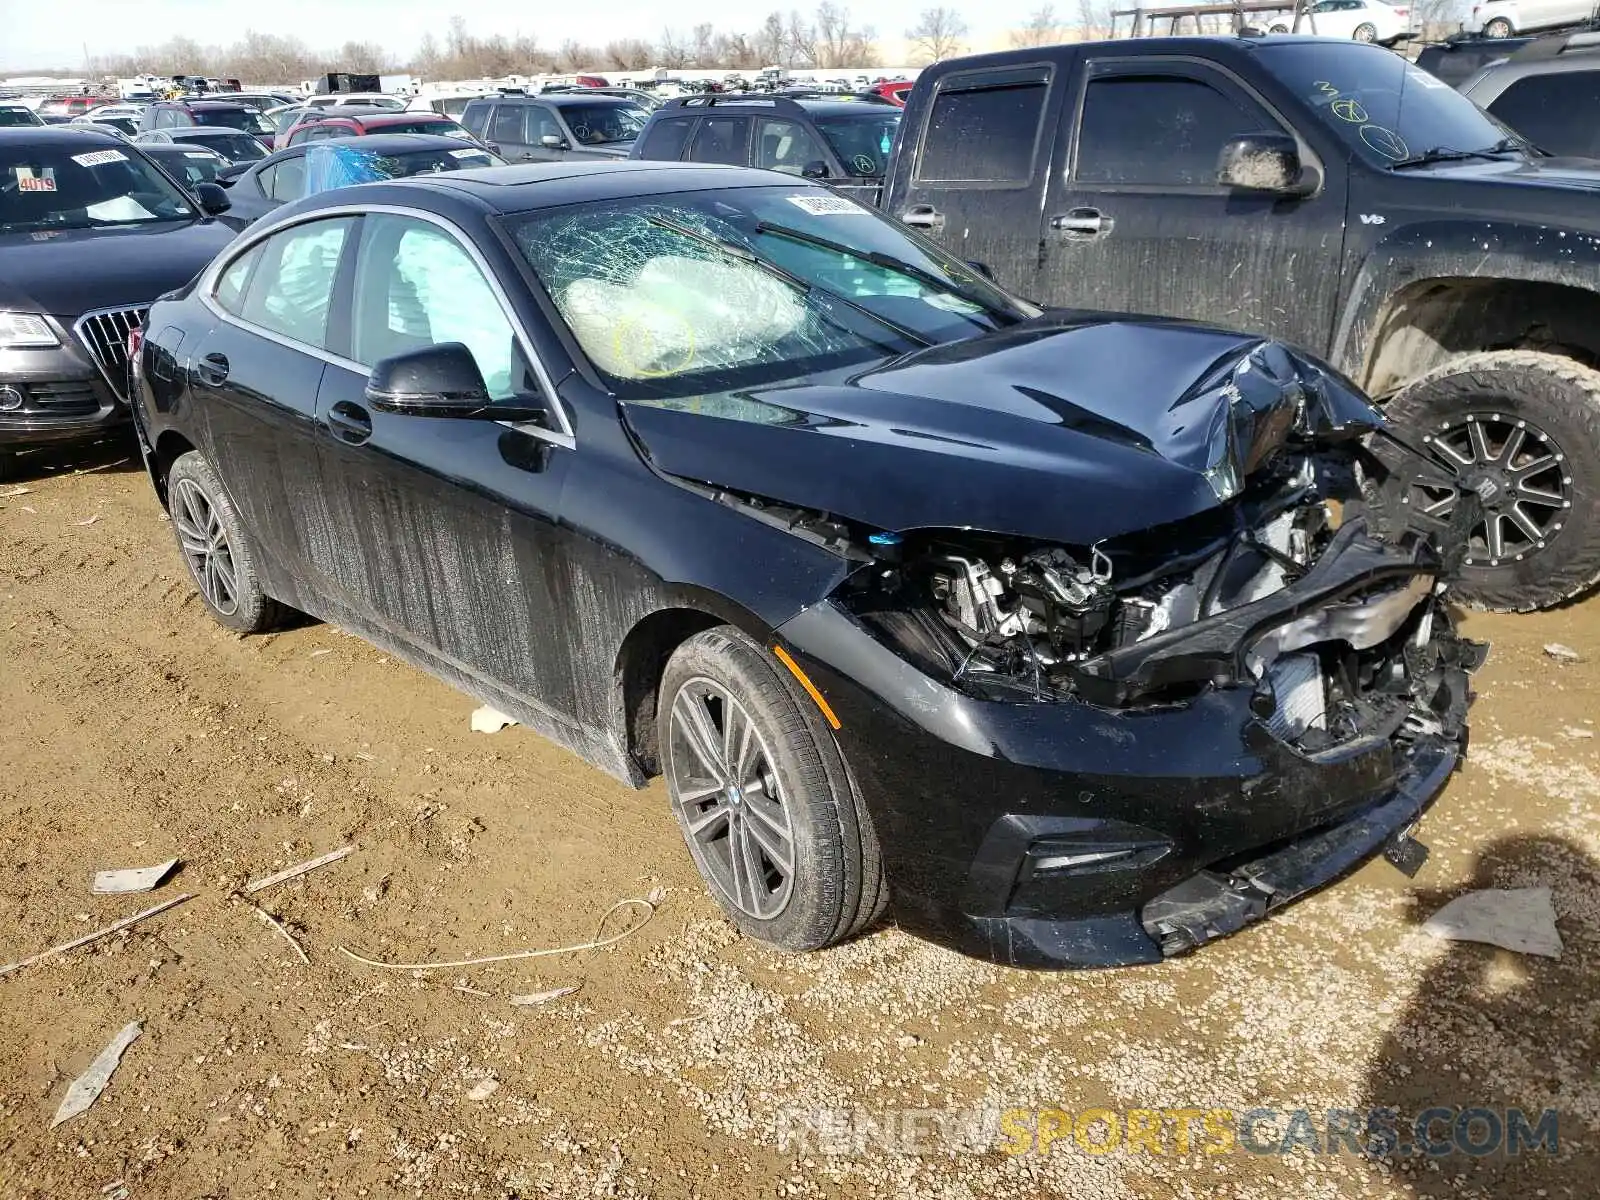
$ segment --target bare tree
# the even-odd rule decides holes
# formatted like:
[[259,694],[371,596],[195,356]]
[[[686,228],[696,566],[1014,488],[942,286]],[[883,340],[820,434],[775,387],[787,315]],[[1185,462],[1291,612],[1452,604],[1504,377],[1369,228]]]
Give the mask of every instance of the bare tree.
[[379,73],[387,70],[390,65],[389,56],[382,46],[371,42],[346,41],[337,53],[337,60],[341,69],[357,72]]
[[952,56],[961,51],[969,27],[954,8],[941,6],[924,10],[915,26],[906,31],[906,37],[916,48],[918,53],[933,63]]
[[1012,46],[1018,48],[1043,46],[1058,43],[1062,39],[1056,12],[1052,4],[1046,3],[1031,13],[1022,27],[1010,33],[1009,39]]
[[874,44],[875,30],[870,26],[855,26],[851,21],[849,12],[829,0],[822,0],[815,12],[814,23],[811,27],[813,35],[813,49],[810,57],[813,65],[820,67],[858,67],[875,65],[877,60]]
[[1084,40],[1102,40],[1110,37],[1113,20],[1112,13],[1116,6],[1113,0],[1078,0],[1078,20]]
[[649,43],[641,39],[620,39],[608,43],[604,49],[604,61],[609,68],[619,70],[640,70],[652,65],[654,61],[654,50]]
[[752,48],[762,67],[787,63],[790,46],[782,13],[770,12],[752,38]]
[[659,63],[663,67],[676,70],[688,66],[691,55],[690,49],[683,36],[671,29],[664,29],[656,49],[656,53]]
[[571,38],[563,43],[557,57],[556,62],[558,69],[564,73],[571,73],[594,69],[602,60],[602,53],[593,47],[579,43]]

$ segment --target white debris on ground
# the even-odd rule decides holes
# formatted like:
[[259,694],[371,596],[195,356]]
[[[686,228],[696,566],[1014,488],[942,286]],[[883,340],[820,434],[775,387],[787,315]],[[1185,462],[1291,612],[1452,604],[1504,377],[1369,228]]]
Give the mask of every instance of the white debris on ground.
[[91,886],[92,894],[128,894],[150,891],[163,882],[180,861],[174,858],[163,863],[141,868],[126,868],[100,871],[96,873]]
[[51,1123],[52,1128],[87,1111],[106,1088],[125,1051],[141,1034],[141,1024],[135,1020],[124,1027],[100,1052],[85,1071],[71,1083]]
[[1423,925],[1424,931],[1440,939],[1479,942],[1522,953],[1559,958],[1564,946],[1556,926],[1551,889],[1546,886],[1514,889],[1494,889],[1474,891],[1450,901]]
[[507,727],[517,725],[518,721],[485,704],[472,712],[470,722],[471,731],[485,733],[495,733]]
[[1543,650],[1546,655],[1559,661],[1570,662],[1581,662],[1581,657],[1577,651],[1570,647],[1560,643],[1548,643],[1543,646]]

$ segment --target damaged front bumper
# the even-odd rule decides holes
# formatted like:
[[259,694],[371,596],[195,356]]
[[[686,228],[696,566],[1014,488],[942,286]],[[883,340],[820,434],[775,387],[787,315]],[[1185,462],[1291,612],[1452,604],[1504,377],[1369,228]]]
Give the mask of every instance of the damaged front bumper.
[[[1313,569],[1272,595],[1074,665],[1074,696],[1032,701],[1005,700],[929,676],[891,648],[853,613],[831,601],[807,610],[778,631],[840,717],[839,743],[875,821],[901,925],[986,959],[1022,967],[1116,966],[1159,961],[1242,927],[1403,841],[1465,752],[1469,675],[1483,660],[1485,649],[1456,636],[1436,585],[1442,567],[1426,542],[1393,545],[1375,540],[1355,521],[1341,528]],[[1273,662],[1311,655],[1327,675],[1328,726],[1318,731],[1286,724],[1271,686]]]

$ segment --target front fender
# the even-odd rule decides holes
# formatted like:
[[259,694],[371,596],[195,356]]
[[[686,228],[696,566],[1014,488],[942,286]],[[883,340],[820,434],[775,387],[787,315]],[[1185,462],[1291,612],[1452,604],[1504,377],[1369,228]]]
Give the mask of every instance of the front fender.
[[[1385,390],[1374,377],[1383,325],[1405,295],[1423,295],[1432,284],[1512,282],[1563,286],[1594,293],[1600,277],[1600,237],[1583,230],[1516,222],[1431,220],[1404,225],[1383,238],[1365,255],[1351,285],[1335,334],[1330,359],[1336,366],[1375,394]],[[1485,285],[1483,294],[1487,303],[1493,290]]]

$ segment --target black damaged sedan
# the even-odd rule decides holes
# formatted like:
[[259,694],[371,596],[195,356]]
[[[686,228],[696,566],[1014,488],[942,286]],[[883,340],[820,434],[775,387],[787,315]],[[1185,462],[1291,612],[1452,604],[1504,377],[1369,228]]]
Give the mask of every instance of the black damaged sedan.
[[1354,466],[1379,419],[1350,384],[1314,360],[1263,339],[1169,321],[1034,310],[889,221],[825,189],[766,172],[644,163],[586,163],[468,172],[323,194],[281,209],[242,237],[188,288],[153,307],[137,365],[135,410],[148,466],[196,585],[215,618],[241,633],[265,630],[292,608],[338,623],[499,708],[634,786],[659,773],[694,860],[727,914],[748,934],[786,950],[816,949],[848,937],[888,911],[902,927],[1001,963],[1041,967],[1151,963],[1236,929],[1382,851],[1414,870],[1413,827],[1463,754],[1469,679],[1483,650],[1455,636],[1441,599],[1451,557],[1409,533],[1385,539],[1361,517]]

